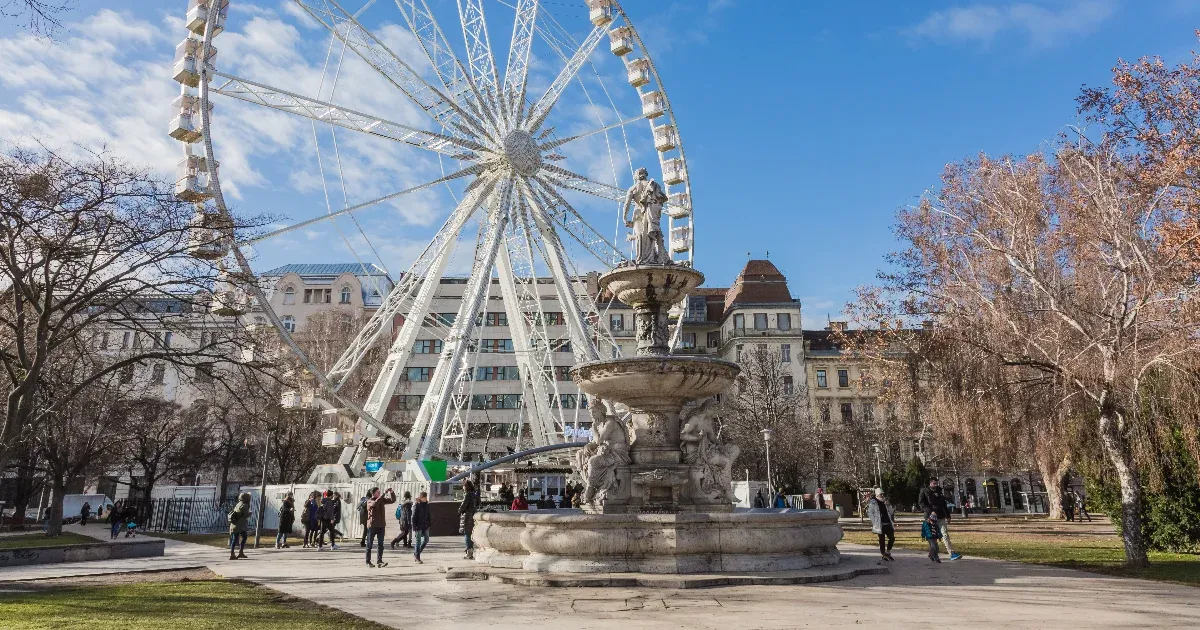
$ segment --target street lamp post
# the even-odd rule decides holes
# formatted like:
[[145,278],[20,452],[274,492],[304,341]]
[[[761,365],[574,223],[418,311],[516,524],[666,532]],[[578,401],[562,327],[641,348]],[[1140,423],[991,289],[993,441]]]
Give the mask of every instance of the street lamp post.
[[880,452],[881,448],[882,447],[877,443],[872,445],[875,456],[876,488],[882,488],[881,477]]
[[769,501],[773,502],[774,493],[773,480],[771,473],[770,448],[770,441],[772,433],[771,428],[764,428],[761,432],[765,443],[766,459],[768,488],[770,495]]
[[260,483],[259,505],[254,544],[254,549],[258,549],[261,534],[262,524],[265,514],[266,497],[265,496],[266,477],[268,461],[270,441],[270,433],[268,433],[265,441],[262,470],[261,474]]

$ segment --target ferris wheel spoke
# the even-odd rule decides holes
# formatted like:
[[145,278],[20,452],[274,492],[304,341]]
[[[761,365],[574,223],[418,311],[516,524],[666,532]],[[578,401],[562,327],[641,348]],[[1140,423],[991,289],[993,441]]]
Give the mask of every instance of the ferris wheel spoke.
[[515,10],[514,26],[509,50],[503,90],[510,100],[507,106],[510,118],[514,122],[520,119],[525,102],[529,59],[539,5],[538,0],[518,0]]
[[540,145],[539,148],[544,151],[556,148],[577,140],[623,127],[629,124],[644,120],[647,118],[644,114],[639,116],[627,119],[583,133],[551,141]]
[[481,136],[486,134],[481,122],[464,111],[455,99],[425,81],[419,73],[406,63],[348,13],[334,0],[292,0],[390,82],[439,124],[448,129],[454,129],[468,136]]
[[625,200],[627,192],[615,186],[595,181],[564,168],[551,164],[545,164],[542,169],[549,174],[545,178],[566,188],[585,193],[604,199],[621,202]]
[[396,316],[407,313],[407,317],[389,353],[383,372],[388,378],[380,377],[368,399],[368,406],[382,405],[388,400],[406,366],[408,355],[435,293],[437,286],[456,245],[458,236],[467,222],[496,184],[495,178],[482,177],[475,181],[482,183],[465,195],[458,206],[405,274],[401,276],[397,284],[329,371],[330,379],[336,389],[340,388],[358,366],[379,337],[390,328]]
[[311,119],[317,121],[393,140],[462,160],[470,160],[476,157],[475,151],[482,150],[484,146],[470,140],[423,130],[320,100],[314,99],[215,70],[212,75],[225,80],[222,84],[211,88],[212,92],[247,102]]
[[[472,165],[448,175],[414,187],[409,188],[338,210],[324,214],[269,232],[240,240],[237,245],[242,246],[257,243],[299,229],[389,201],[396,198],[433,187],[455,179],[471,175],[478,175],[484,172],[483,165]],[[472,186],[478,185],[482,181],[478,178],[472,182]]]
[[[604,264],[614,266],[625,259],[620,249],[594,229],[558,192],[551,183],[541,178],[535,178],[538,186],[528,188],[529,202],[543,208],[556,224]],[[549,212],[554,208],[561,208],[562,212]]]
[[528,128],[532,131],[536,131],[540,127],[555,105],[563,92],[582,67],[606,33],[604,27],[595,27],[571,57],[542,97],[535,103],[531,109],[529,118],[530,124]]
[[467,52],[467,66],[472,80],[477,89],[494,102],[498,101],[499,97],[496,67],[490,43],[482,0],[458,0],[457,4]]

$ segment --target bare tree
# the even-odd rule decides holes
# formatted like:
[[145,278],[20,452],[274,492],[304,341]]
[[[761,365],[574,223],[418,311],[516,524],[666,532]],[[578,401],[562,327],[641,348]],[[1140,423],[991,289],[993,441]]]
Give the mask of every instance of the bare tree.
[[813,424],[807,411],[807,397],[802,384],[790,383],[791,377],[777,350],[773,351],[764,345],[755,345],[742,353],[739,363],[743,369],[732,391],[723,395],[717,410],[722,438],[738,446],[741,452],[733,467],[751,469],[756,478],[765,479],[767,475],[765,446],[762,434],[763,429],[771,429],[771,474],[776,485],[801,488],[814,473],[815,461],[812,455],[814,440]]
[[[233,361],[237,330],[220,343],[169,345],[163,337],[180,325],[179,310],[201,314],[209,312],[213,285],[219,273],[215,263],[189,256],[191,205],[175,200],[170,185],[107,154],[93,154],[83,159],[66,158],[49,151],[33,152],[18,150],[0,156],[0,364],[10,383],[0,434],[0,469],[4,469],[14,443],[23,431],[33,430],[62,405],[66,405],[95,382],[117,372],[153,362],[172,363],[187,370],[216,361]],[[53,397],[39,398],[50,364],[85,342],[107,345],[109,328],[133,340],[117,352],[108,361],[88,361],[89,371],[76,373],[76,382],[58,384]],[[180,306],[180,310],[155,308],[165,300]]]
[[58,29],[62,28],[61,15],[73,7],[74,2],[70,0],[47,1],[43,0],[1,0],[0,5],[0,16],[7,18],[20,20],[25,22],[28,29],[36,35],[52,36]]

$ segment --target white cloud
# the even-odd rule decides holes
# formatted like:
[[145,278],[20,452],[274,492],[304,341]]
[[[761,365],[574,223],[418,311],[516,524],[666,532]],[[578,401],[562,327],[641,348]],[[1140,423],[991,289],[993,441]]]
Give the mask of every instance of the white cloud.
[[1003,5],[980,4],[964,7],[957,7],[932,13],[923,20],[905,31],[907,35],[916,40],[931,40],[939,43],[958,42],[975,42],[987,45],[999,36],[1008,33],[1020,33],[1034,48],[1046,48],[1060,43],[1066,38],[1088,34],[1117,12],[1116,0],[1074,0],[1047,6],[1026,2]]

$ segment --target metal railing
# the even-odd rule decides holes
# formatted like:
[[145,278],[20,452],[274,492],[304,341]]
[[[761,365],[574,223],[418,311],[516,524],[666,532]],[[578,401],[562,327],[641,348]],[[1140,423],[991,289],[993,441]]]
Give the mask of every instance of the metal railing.
[[[228,521],[227,516],[237,503],[237,499],[220,500],[214,499],[171,498],[153,499],[139,507],[140,521],[137,528],[147,532],[186,533],[220,533],[228,531]],[[257,504],[253,508],[250,525],[254,526],[257,513]]]

